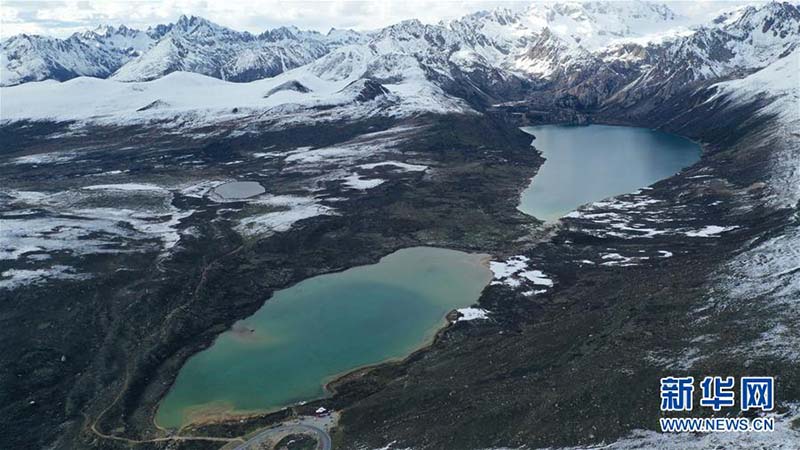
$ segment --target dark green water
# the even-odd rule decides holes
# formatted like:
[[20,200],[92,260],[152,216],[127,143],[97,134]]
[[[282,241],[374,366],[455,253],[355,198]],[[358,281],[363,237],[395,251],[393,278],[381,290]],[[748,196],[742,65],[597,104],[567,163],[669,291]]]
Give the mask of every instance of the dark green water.
[[232,330],[221,335],[210,348],[190,358],[180,372],[174,385],[159,407],[156,419],[160,426],[177,427],[192,419],[229,413],[267,410],[325,396],[323,384],[335,376],[359,367],[406,356],[429,341],[444,322],[445,315],[451,310],[473,304],[491,278],[491,272],[480,262],[485,256],[443,249],[419,247],[401,250],[385,257],[377,264],[353,268],[343,272],[315,277],[278,292],[254,315],[236,324]]
[[668,177],[691,165],[699,159],[701,151],[699,145],[677,135],[640,128],[598,125],[574,126],[548,125],[522,128],[536,137],[533,144],[547,159],[521,197],[520,210],[542,220],[555,220],[582,205],[620,194],[631,192]]

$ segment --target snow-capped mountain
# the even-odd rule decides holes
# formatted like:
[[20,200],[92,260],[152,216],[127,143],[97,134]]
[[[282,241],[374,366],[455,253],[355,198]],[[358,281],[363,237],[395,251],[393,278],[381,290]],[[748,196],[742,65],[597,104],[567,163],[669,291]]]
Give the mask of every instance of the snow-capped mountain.
[[142,31],[123,26],[117,27],[104,26],[84,33],[76,33],[66,39],[25,35],[14,36],[0,43],[0,56],[2,71],[1,85],[6,86],[48,79],[62,81],[80,76],[104,78],[112,76],[122,81],[142,81],[155,79],[175,71],[187,71],[234,81],[249,81],[272,76],[315,60],[337,46],[363,41],[361,34],[347,30],[332,30],[327,34],[299,30],[293,27],[283,27],[266,31],[258,35],[231,30],[201,18],[182,16],[174,23],[152,27]]
[[616,74],[629,73],[625,78],[625,86],[616,96],[629,101],[655,95],[663,97],[682,89],[691,83],[717,79],[738,78],[765,67],[787,56],[800,45],[800,9],[793,4],[773,2],[757,6],[747,6],[719,17],[712,24],[696,27],[691,34],[676,37],[647,45],[625,44],[608,47],[597,54],[602,62],[617,68]]
[[[283,27],[257,35],[232,30],[197,17],[182,17],[176,22],[139,31],[124,27],[100,29],[75,35],[66,40],[25,36],[14,37],[2,43],[3,84],[13,84],[42,79],[66,80],[82,74],[122,82],[156,80],[174,72],[191,72],[227,81],[242,82],[271,78],[253,89],[261,100],[228,98],[218,104],[226,110],[244,111],[276,107],[278,99],[286,104],[280,111],[345,103],[387,95],[403,104],[403,111],[465,111],[465,102],[477,111],[496,103],[523,99],[545,87],[552,105],[574,108],[595,108],[610,104],[631,106],[646,99],[661,99],[694,84],[744,77],[791,54],[800,41],[800,11],[794,4],[774,2],[742,7],[726,13],[708,24],[695,24],[661,4],[633,1],[605,2],[537,3],[518,9],[500,8],[433,25],[410,19],[369,33],[335,29],[326,34]],[[191,109],[191,102],[152,98],[161,108],[147,108],[148,117],[159,111],[167,115]],[[12,111],[5,108],[4,117],[37,117],[50,109]],[[122,109],[138,111],[146,104],[136,101]],[[362,86],[366,94],[344,87]],[[384,108],[395,108],[398,102],[383,103]],[[52,96],[62,88],[47,86]],[[237,91],[212,82],[221,90]],[[170,103],[182,105],[177,109],[168,107]],[[214,104],[195,106],[206,110]]]
[[107,77],[128,61],[133,59],[152,46],[155,39],[152,34],[120,26],[119,28],[109,27],[100,27],[94,30],[75,34],[66,39],[60,39],[42,36],[18,35],[3,41],[0,45],[0,85],[5,86],[48,79],[62,81],[79,76]]
[[337,46],[359,41],[361,36],[355,33],[331,33],[327,35],[283,27],[256,35],[231,30],[201,18],[183,16],[176,23],[158,28],[162,36],[154,46],[139,57],[122,66],[112,77],[121,81],[145,81],[155,79],[175,71],[194,72],[230,81],[250,81],[274,76],[290,69],[312,62]]
[[372,33],[359,33],[347,30],[332,30],[326,34],[299,30],[293,27],[270,30],[258,35],[235,31],[198,17],[183,16],[174,23],[154,26],[144,31],[124,27],[101,27],[93,31],[78,33],[65,40],[38,36],[15,36],[0,44],[3,72],[2,86],[46,79],[64,80],[78,76],[113,77],[122,81],[144,81],[158,78],[174,71],[188,71],[232,81],[248,81],[273,76],[286,70],[310,63],[339,46],[368,43],[377,53],[410,54],[428,59],[426,65],[441,73],[450,62],[468,73],[479,67],[527,69],[536,66],[535,62],[519,59],[544,32],[551,33],[574,47],[593,49],[618,39],[635,38],[679,26],[682,22],[664,5],[636,1],[623,3],[609,2],[534,3],[531,7],[515,10],[504,8],[467,15],[461,19],[435,25],[426,25],[414,20],[403,22]]

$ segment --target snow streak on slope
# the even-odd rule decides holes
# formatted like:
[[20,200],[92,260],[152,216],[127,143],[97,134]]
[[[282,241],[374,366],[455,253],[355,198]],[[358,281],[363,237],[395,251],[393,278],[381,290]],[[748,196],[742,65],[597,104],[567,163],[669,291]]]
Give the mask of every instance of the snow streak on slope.
[[719,83],[714,86],[718,88],[718,96],[724,96],[735,101],[749,101],[761,96],[774,98],[773,102],[760,113],[775,115],[783,122],[798,129],[800,125],[800,47],[764,68],[750,75],[743,78]]

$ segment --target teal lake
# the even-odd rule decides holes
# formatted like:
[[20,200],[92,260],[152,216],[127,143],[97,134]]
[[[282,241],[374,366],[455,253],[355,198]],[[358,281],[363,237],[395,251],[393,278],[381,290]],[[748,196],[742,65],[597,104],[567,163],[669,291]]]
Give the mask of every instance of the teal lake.
[[580,126],[547,125],[523,128],[524,131],[535,136],[533,144],[547,159],[522,194],[519,209],[523,212],[545,221],[555,220],[585,204],[613,196],[634,191],[674,174],[698,161],[702,150],[698,144],[676,135],[642,128],[598,125]]
[[190,358],[180,372],[173,386],[160,405],[155,419],[160,426],[175,428],[194,420],[231,414],[270,410],[325,396],[324,384],[337,376],[360,367],[405,357],[430,341],[444,324],[446,314],[452,310],[474,304],[491,278],[491,273],[482,262],[488,256],[435,248],[418,247],[400,250],[383,258],[379,263],[315,277],[278,292],[257,312],[218,337],[212,346]]

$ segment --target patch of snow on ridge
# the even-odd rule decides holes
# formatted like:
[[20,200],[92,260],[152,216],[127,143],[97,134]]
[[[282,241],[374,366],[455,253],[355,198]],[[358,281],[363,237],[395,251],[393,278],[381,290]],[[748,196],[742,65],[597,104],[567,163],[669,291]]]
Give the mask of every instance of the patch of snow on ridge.
[[460,316],[457,320],[457,322],[467,321],[488,319],[488,315],[489,311],[479,308],[471,308],[466,308],[456,309]]
[[527,256],[520,255],[509,257],[506,261],[490,261],[490,270],[492,271],[494,279],[491,283],[493,285],[499,285],[503,284],[515,288],[520,286],[524,283],[530,283],[537,286],[543,286],[547,288],[554,286],[553,280],[540,270],[530,269],[528,264],[530,260]]
[[600,258],[606,261],[600,264],[603,266],[616,266],[623,267],[636,266],[641,262],[650,259],[648,256],[624,256],[618,253],[605,253]]
[[800,49],[796,49],[789,54],[754,73],[742,78],[718,83],[712,86],[717,88],[717,92],[713,98],[724,96],[732,100],[743,101],[753,100],[759,95],[776,97],[776,101],[761,113],[776,113],[786,124],[797,124],[800,120],[800,109],[797,105],[800,100]]
[[[285,161],[301,168],[318,168],[321,164],[344,163],[354,163],[359,160],[366,160],[394,150],[402,143],[412,139],[421,128],[412,126],[398,126],[383,130],[359,135],[345,142],[325,147],[314,148],[310,147],[299,147],[285,153]],[[367,164],[365,168],[373,168],[385,163],[377,163],[371,166]],[[396,165],[394,161],[390,163]]]

